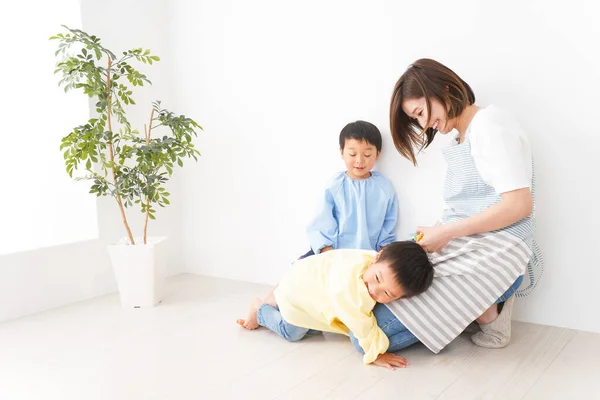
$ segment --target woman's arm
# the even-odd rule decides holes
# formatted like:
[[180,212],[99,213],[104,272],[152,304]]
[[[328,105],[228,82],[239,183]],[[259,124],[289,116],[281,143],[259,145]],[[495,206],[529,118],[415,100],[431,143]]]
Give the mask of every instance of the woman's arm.
[[502,200],[496,204],[475,215],[457,222],[449,224],[430,227],[418,227],[416,232],[425,234],[419,243],[427,252],[437,252],[443,249],[450,240],[461,237],[498,230],[511,225],[532,214],[533,205],[531,193],[529,188],[522,188],[501,194]]
[[465,219],[452,224],[448,224],[447,228],[452,239],[484,232],[488,232],[498,230],[504,228],[513,224],[532,214],[533,205],[531,193],[529,188],[523,188],[501,194],[502,200],[496,204],[477,214]]

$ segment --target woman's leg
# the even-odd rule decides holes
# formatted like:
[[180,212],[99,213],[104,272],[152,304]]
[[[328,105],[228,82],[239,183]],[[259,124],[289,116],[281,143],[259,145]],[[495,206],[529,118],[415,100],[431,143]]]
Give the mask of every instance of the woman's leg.
[[511,287],[508,288],[506,292],[497,299],[495,303],[482,314],[476,321],[480,324],[488,324],[494,321],[498,316],[502,310],[502,307],[499,308],[499,303],[503,303],[507,301],[516,291],[520,286],[523,280],[523,276],[519,276],[516,280]]
[[[481,331],[474,334],[470,339],[477,345],[488,348],[503,348],[510,342],[511,336],[511,318],[514,301],[514,293],[520,286],[524,276],[520,276],[514,283],[496,302],[493,306],[489,309],[477,320]],[[502,309],[499,305],[503,305]]]
[[[377,320],[378,325],[386,335],[388,337],[390,344],[387,352],[396,352],[419,341],[396,317],[384,304],[377,303],[373,311],[373,313]],[[362,353],[364,352],[355,336],[350,331],[350,339],[357,350]]]
[[516,291],[521,285],[524,277],[522,274],[513,284],[512,286],[508,288],[506,292],[496,301],[496,304],[507,301]]

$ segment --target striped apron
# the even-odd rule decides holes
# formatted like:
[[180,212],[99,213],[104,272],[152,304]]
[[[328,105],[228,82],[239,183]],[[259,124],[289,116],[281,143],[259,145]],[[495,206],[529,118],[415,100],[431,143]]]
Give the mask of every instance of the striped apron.
[[[534,211],[532,215],[502,230],[459,238],[451,241],[441,252],[429,255],[436,270],[433,282],[429,290],[421,295],[395,301],[386,305],[405,327],[432,351],[438,353],[497,300],[517,279],[527,271],[530,284],[516,292],[519,297],[527,296],[535,287],[543,270],[541,253],[533,237],[534,229]],[[501,197],[491,186],[484,182],[478,172],[471,153],[470,126],[466,133],[464,142],[442,150],[448,166],[444,190],[444,198],[447,206],[442,216],[441,223],[446,224],[458,221],[476,214],[500,201]],[[535,172],[532,178],[531,191],[535,206]]]

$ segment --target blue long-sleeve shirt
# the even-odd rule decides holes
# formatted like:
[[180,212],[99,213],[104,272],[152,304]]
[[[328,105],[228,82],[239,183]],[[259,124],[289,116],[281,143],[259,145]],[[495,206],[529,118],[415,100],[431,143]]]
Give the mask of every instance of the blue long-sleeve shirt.
[[336,249],[352,249],[379,250],[395,240],[395,230],[398,218],[398,205],[396,193],[390,181],[377,171],[371,171],[372,176],[366,179],[355,180],[347,176],[345,172],[338,173],[329,184],[326,190],[316,217],[307,230],[310,245],[315,254],[319,253],[322,248],[330,246]]

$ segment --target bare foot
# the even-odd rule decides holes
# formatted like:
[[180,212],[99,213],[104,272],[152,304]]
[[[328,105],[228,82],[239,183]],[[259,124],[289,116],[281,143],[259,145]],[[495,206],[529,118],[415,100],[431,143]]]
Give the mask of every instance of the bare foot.
[[264,302],[259,298],[255,298],[251,304],[248,314],[245,320],[241,319],[237,320],[237,323],[245,328],[251,330],[256,330],[259,326],[257,319],[257,312],[259,308]]
[[266,297],[264,301],[264,303],[270,305],[275,308],[277,306],[276,301],[274,294],[274,291],[271,291]]

